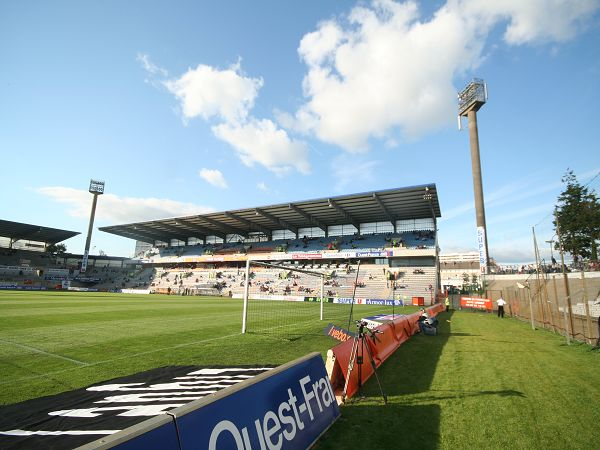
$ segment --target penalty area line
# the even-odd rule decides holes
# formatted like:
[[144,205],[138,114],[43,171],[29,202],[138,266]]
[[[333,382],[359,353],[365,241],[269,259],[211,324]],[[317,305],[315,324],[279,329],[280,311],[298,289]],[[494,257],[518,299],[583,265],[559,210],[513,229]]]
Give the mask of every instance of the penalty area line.
[[131,358],[148,354],[190,346],[196,345],[197,344],[209,342],[241,335],[241,333],[235,333],[233,334],[220,336],[212,338],[191,342],[187,343],[177,344],[173,346],[159,348],[133,354],[126,355],[111,359],[97,362],[87,365],[90,366],[108,363],[123,359]]
[[[0,385],[28,380],[38,378],[42,378],[50,375],[54,375],[80,368],[88,368],[99,365],[111,363],[119,360],[126,359],[147,354],[179,348],[217,340],[224,339],[240,335],[242,333],[236,333],[227,335],[186,343],[178,344],[173,346],[160,348],[134,354],[130,354],[107,360],[90,363],[81,363],[80,367],[58,370],[20,378],[15,380],[0,381]],[[0,342],[4,342],[1,339]],[[52,355],[55,356],[61,356],[57,355]]]
[[0,339],[0,343],[3,343],[8,345],[12,345],[16,347],[51,357],[58,358],[70,362],[74,363],[80,366],[86,366],[90,364],[77,360],[67,357],[42,350],[35,347],[30,346],[2,339]]

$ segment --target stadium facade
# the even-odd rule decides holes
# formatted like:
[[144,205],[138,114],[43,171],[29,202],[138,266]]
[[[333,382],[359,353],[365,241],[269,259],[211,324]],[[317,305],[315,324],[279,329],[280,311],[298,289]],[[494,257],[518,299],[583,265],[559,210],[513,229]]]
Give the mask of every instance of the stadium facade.
[[[435,183],[422,185],[219,212],[102,227],[102,231],[136,240],[139,276],[151,291],[160,293],[242,295],[243,287],[240,272],[248,260],[273,263],[292,269],[307,269],[326,274],[328,281],[326,295],[337,297],[357,296],[375,299],[399,299],[411,301],[415,297],[425,304],[433,302],[439,289],[437,220],[441,215]],[[259,271],[252,295],[281,299],[316,294],[307,279],[295,280],[290,273]],[[359,261],[362,265],[360,274],[355,272]],[[357,274],[353,282],[349,282],[351,272]]]

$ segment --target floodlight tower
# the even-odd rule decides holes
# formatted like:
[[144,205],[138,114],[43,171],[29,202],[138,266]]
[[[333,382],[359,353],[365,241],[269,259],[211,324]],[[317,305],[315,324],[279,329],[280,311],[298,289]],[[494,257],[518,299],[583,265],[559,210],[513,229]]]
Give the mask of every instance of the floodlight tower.
[[88,230],[84,252],[80,270],[82,273],[86,271],[92,234],[98,195],[102,195],[104,191],[105,182],[92,179],[91,178],[89,188],[89,192],[93,195],[93,199]]
[[489,257],[483,192],[478,133],[477,122],[477,111],[487,102],[487,87],[485,82],[480,79],[473,79],[458,96],[458,117],[459,131],[461,128],[461,117],[466,116],[468,119],[471,153],[472,168],[477,228],[477,236],[480,265],[480,272],[487,275],[489,268]]

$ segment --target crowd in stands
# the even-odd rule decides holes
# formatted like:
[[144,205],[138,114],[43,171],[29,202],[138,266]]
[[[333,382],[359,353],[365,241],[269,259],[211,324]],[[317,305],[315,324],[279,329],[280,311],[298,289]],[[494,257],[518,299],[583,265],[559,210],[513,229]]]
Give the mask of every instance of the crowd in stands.
[[[72,287],[83,287],[109,291],[126,288],[145,289],[156,292],[177,293],[194,293],[209,292],[222,295],[240,295],[244,289],[244,262],[216,263],[183,262],[185,256],[267,253],[290,253],[290,260],[278,261],[280,265],[323,273],[326,277],[324,285],[329,296],[351,296],[354,289],[362,297],[389,298],[398,290],[406,290],[402,294],[410,295],[423,282],[419,281],[389,279],[385,267],[367,263],[361,267],[359,278],[354,277],[357,267],[347,260],[324,259],[316,258],[304,262],[295,260],[294,253],[310,254],[324,252],[333,253],[344,250],[379,251],[401,243],[404,248],[432,247],[436,244],[433,232],[416,231],[399,233],[318,237],[304,236],[298,239],[283,239],[265,242],[239,242],[163,247],[155,247],[140,253],[140,257],[146,261],[124,267],[98,266],[90,265],[85,273],[79,273],[78,266],[70,267],[62,265],[52,255],[35,251],[29,258],[22,257],[26,252],[10,249],[0,249],[0,266],[23,267],[20,271],[8,274],[0,273],[0,281],[16,281],[22,284],[35,284],[47,288],[59,288],[63,281],[67,281]],[[320,280],[317,284],[314,277],[291,271],[272,271],[255,267],[248,287],[260,293],[274,295],[314,295],[320,293]],[[414,274],[419,274],[418,268],[414,268]],[[36,271],[28,266],[41,268]]]
[[281,239],[269,241],[244,243],[240,241],[232,243],[204,244],[154,248],[145,253],[144,257],[153,259],[167,257],[181,258],[187,256],[239,254],[278,252],[289,253],[336,251],[359,249],[367,251],[382,251],[387,248],[430,249],[435,247],[435,235],[433,231],[409,231],[411,232],[396,233],[342,236],[316,237],[303,236],[297,239]]
[[[530,264],[510,265],[498,265],[492,268],[493,273],[502,275],[505,274],[532,274],[536,273],[536,266],[535,262]],[[564,268],[565,272],[582,271],[600,271],[600,261],[586,261],[585,263],[573,264],[565,264]],[[547,273],[562,273],[563,269],[562,265],[552,258],[550,264],[542,261],[539,267],[540,272]]]
[[[389,299],[394,297],[427,296],[431,294],[428,286],[435,282],[435,267],[419,268],[406,268],[406,272],[391,272],[379,265],[373,264],[362,264],[356,279],[357,266],[349,264],[306,264],[293,267],[309,269],[324,275],[324,291],[327,296],[350,297],[355,293],[360,297]],[[244,268],[224,265],[218,267],[208,268],[199,266],[194,268],[182,267],[158,269],[150,286],[151,291],[162,293],[183,294],[211,290],[215,295],[234,296],[242,296],[245,286],[245,272]],[[320,294],[320,278],[296,271],[263,267],[253,267],[250,274],[248,287],[252,295],[312,296]]]

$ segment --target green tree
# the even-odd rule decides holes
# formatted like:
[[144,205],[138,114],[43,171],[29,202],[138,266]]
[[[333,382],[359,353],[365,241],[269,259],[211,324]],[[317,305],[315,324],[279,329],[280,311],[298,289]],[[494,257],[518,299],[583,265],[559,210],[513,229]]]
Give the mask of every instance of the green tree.
[[469,285],[470,278],[468,273],[466,272],[465,271],[462,275],[463,283],[462,288],[462,292],[470,292],[470,283]]
[[51,244],[46,247],[46,252],[53,255],[58,255],[66,253],[67,249],[65,244]]
[[[594,191],[590,191],[587,187],[580,184],[572,170],[568,170],[561,180],[566,186],[563,192],[559,195],[557,204],[555,208],[555,218],[553,222],[556,231],[560,236],[564,250],[571,254],[576,264],[582,259],[598,260],[597,247],[600,236],[600,204]],[[554,246],[559,250],[559,242]]]
[[472,291],[477,293],[480,294],[481,292],[480,286],[479,283],[479,278],[477,274],[472,274],[471,277]]

